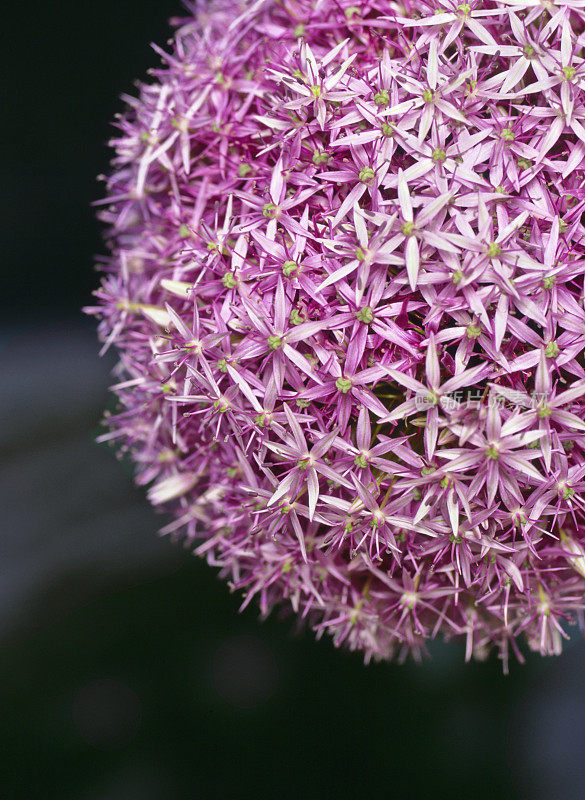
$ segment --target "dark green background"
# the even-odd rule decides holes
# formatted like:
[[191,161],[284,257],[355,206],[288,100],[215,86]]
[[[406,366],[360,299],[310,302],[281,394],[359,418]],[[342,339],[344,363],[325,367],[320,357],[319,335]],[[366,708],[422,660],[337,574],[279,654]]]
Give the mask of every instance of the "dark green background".
[[245,797],[276,798],[521,798],[559,800],[584,798],[585,648],[578,638],[560,659],[531,658],[504,678],[497,660],[465,666],[461,647],[436,644],[432,663],[364,666],[360,659],[296,629],[293,619],[259,621],[255,606],[238,616],[238,601],[211,569],[155,533],[161,522],[132,483],[129,468],[94,443],[102,408],[108,403],[109,357],[98,361],[93,325],[78,312],[96,285],[91,255],[101,249],[100,232],[88,204],[101,193],[93,177],[107,168],[108,121],[122,108],[118,95],[158,62],[147,42],[167,39],[166,19],[180,10],[172,0],[104,0],[98,2],[11,4],[3,9],[1,57],[5,60],[2,84],[2,279],[0,295],[0,423],[2,524],[0,543],[0,797],[57,800],[167,800]]

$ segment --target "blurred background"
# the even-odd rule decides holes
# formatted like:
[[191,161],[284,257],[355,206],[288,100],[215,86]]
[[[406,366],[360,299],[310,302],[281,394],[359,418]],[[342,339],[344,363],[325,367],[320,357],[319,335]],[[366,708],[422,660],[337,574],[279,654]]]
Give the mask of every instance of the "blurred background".
[[3,7],[2,154],[0,328],[0,422],[2,522],[0,532],[0,797],[4,800],[190,800],[194,798],[341,798],[384,797],[577,799],[585,797],[585,644],[577,638],[557,660],[533,658],[504,677],[498,660],[465,666],[460,646],[436,644],[431,663],[364,667],[359,656],[336,651],[327,639],[316,643],[310,632],[298,631],[290,618],[260,622],[255,606],[238,615],[239,602],[209,567],[155,533],[163,522],[133,485],[129,468],[96,442],[114,356],[98,359],[94,323],[79,312],[97,283],[92,254],[102,251],[99,227],[88,204],[101,195],[95,176],[107,169],[110,119],[123,108],[118,96],[159,61],[147,43],[168,39],[167,18],[180,12],[179,0],[62,0],[58,3],[8,4]]

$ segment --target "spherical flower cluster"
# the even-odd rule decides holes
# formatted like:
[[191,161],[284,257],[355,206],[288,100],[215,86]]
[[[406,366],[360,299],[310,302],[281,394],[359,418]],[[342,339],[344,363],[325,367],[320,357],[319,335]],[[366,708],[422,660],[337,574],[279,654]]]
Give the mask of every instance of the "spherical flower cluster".
[[522,642],[543,654],[559,653],[567,624],[581,622],[585,591],[585,57],[585,0],[494,0],[457,4],[457,0],[244,0],[219,0],[179,18],[170,51],[118,120],[114,159],[101,217],[108,224],[110,253],[95,308],[104,347],[117,346],[118,411],[108,417],[105,437],[135,460],[139,484],[150,484],[149,499],[174,515],[163,531],[184,538],[249,600],[256,596],[264,613],[284,601],[317,631],[375,658],[423,654],[427,640],[437,635],[465,641],[467,657],[522,655]]

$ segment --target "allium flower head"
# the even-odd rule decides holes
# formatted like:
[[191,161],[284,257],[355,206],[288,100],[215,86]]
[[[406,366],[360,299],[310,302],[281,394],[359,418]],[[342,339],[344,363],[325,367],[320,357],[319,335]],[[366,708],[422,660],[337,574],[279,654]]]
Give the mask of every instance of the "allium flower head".
[[95,308],[104,345],[118,348],[118,411],[107,418],[107,439],[131,455],[152,502],[174,516],[163,530],[192,544],[248,601],[257,596],[263,613],[285,602],[318,631],[371,657],[420,656],[432,636],[465,640],[467,658],[496,649],[506,665],[511,650],[521,657],[522,641],[543,654],[559,653],[567,623],[581,622],[585,591],[585,1],[490,0],[458,4],[450,1],[260,0],[238,4],[219,0],[204,8],[189,5],[162,64],[117,121],[114,158],[101,217],[108,225],[110,250]]

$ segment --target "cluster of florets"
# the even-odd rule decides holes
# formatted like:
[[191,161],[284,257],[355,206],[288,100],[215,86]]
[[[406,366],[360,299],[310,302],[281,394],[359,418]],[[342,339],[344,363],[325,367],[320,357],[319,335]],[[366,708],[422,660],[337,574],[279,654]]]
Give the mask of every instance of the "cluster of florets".
[[261,0],[239,4],[223,0],[178,21],[171,51],[121,118],[102,219],[109,225],[110,249],[96,306],[102,340],[119,348],[118,411],[107,418],[108,438],[132,456],[151,501],[174,515],[163,531],[185,539],[264,612],[285,600],[319,632],[375,658],[421,653],[434,635],[465,640],[467,656],[483,657],[494,645],[505,662],[520,638],[542,654],[559,653],[566,623],[580,622],[585,590],[585,225],[585,1],[492,0],[459,4],[450,0],[372,0],[352,5],[344,0]]

